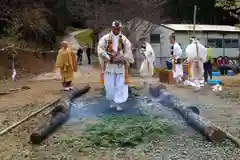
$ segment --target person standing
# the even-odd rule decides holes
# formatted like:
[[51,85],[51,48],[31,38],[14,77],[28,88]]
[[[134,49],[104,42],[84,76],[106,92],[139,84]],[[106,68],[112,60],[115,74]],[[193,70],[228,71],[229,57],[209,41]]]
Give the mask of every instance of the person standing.
[[86,48],[86,52],[88,60],[88,64],[91,65],[91,49],[89,45],[87,44]]
[[187,46],[186,50],[187,62],[191,63],[190,64],[191,79],[195,84],[196,90],[199,90],[201,87],[201,80],[203,79],[204,71],[203,65],[206,61],[207,53],[206,49],[196,38],[192,38],[191,41],[191,43]]
[[226,61],[224,57],[223,56],[219,56],[217,59],[217,65],[221,75],[222,75],[222,76],[226,74],[227,70],[226,72],[227,69],[226,68]]
[[80,64],[81,66],[82,62],[83,51],[81,47],[80,46],[77,52],[77,60],[78,64]]
[[107,34],[100,38],[98,45],[97,50],[102,71],[102,75],[103,79],[102,80],[105,88],[106,94],[106,99],[110,101],[110,108],[116,108],[119,112],[122,108],[121,104],[127,101],[128,97],[128,69],[130,63],[134,63],[134,59],[132,54],[131,43],[121,32],[122,25],[120,21],[114,21],[112,24],[112,28],[111,32]]
[[175,80],[178,86],[179,85],[183,82],[183,68],[181,59],[182,57],[182,50],[180,46],[176,41],[175,35],[172,34],[169,38],[169,40],[172,46],[171,47],[172,64],[173,77]]
[[140,72],[141,76],[146,77],[152,77],[154,73],[154,68],[155,54],[153,49],[149,43],[148,42],[144,42],[142,46],[141,47],[140,51],[144,58],[144,61],[142,63],[140,68]]
[[224,75],[227,75],[228,74],[228,70],[230,70],[229,63],[230,65],[230,62],[228,56],[225,56],[223,57],[225,66],[224,69]]
[[72,90],[73,89],[72,84],[74,71],[75,73],[77,70],[76,57],[74,53],[72,51],[68,46],[68,45],[67,41],[63,41],[62,46],[62,47],[59,51],[58,55],[57,56],[56,63],[56,67],[60,69],[60,72],[63,89],[66,91]]
[[212,65],[213,61],[211,55],[211,48],[207,48],[207,53],[206,62],[204,64],[204,80],[206,84],[208,81],[208,76],[209,76],[211,80],[212,78]]

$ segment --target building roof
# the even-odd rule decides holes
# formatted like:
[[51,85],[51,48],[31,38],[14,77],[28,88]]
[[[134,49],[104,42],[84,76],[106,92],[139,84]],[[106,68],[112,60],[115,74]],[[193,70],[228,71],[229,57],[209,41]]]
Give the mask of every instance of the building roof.
[[[195,27],[195,31],[204,31],[221,32],[240,32],[240,28],[232,26],[224,25],[196,25]],[[193,30],[193,24],[162,24],[161,26],[168,28],[175,31],[188,31]]]

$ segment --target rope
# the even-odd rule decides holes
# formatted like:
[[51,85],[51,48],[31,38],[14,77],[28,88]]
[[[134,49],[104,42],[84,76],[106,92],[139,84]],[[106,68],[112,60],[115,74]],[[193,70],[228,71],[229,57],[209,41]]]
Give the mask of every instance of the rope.
[[0,51],[5,51],[7,49],[15,47],[13,46],[15,45],[11,45],[0,49]]
[[[15,45],[13,44],[8,46],[7,46],[0,49],[0,51],[5,51],[11,49],[15,50],[19,50],[33,52],[38,52],[42,53],[41,52],[45,53],[49,53],[58,52],[58,51],[51,50],[45,51],[40,51],[39,49],[35,50],[21,48],[19,47],[15,47]],[[12,89],[16,88],[15,87],[16,76],[17,72],[16,74],[15,63],[15,58],[16,54],[14,53],[12,53]]]
[[35,50],[27,49],[19,47],[15,47],[15,45],[9,45],[11,46],[4,47],[0,49],[0,51],[4,51],[10,49],[11,48],[19,50],[27,51],[32,52],[43,52],[47,53],[47,52],[51,53],[54,52],[58,52],[58,50],[44,50],[46,51],[42,50],[38,50],[40,49]]

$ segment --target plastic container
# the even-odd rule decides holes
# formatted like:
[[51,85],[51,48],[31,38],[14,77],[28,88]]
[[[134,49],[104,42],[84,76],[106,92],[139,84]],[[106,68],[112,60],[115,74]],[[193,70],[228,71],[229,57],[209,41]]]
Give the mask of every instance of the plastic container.
[[227,76],[233,76],[233,71],[232,70],[228,70]]
[[208,80],[208,84],[212,85],[221,84],[221,81],[219,80]]
[[172,70],[172,62],[168,61],[166,61],[167,68],[168,70]]
[[220,76],[221,75],[219,71],[217,72],[212,72],[212,76]]

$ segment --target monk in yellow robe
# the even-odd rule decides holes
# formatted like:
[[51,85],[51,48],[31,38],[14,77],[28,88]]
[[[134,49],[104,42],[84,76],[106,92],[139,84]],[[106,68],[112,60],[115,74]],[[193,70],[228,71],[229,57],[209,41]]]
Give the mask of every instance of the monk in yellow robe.
[[77,70],[76,57],[74,53],[72,51],[68,46],[68,44],[65,40],[62,44],[62,48],[59,51],[56,62],[56,67],[60,69],[61,81],[62,81],[63,89],[66,91],[71,90],[73,89],[72,84],[74,72],[78,71]]

